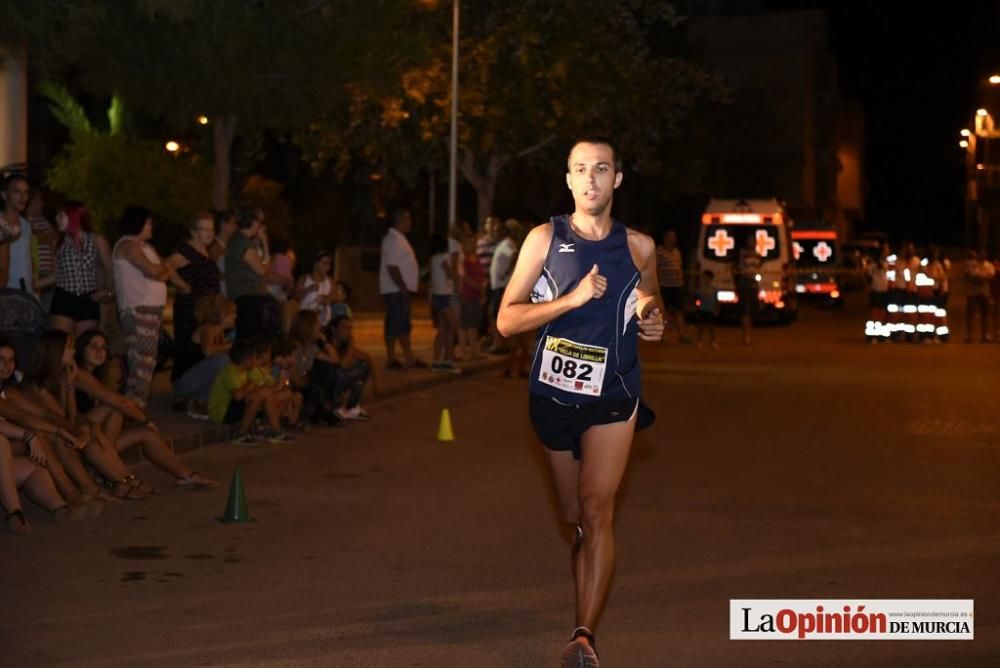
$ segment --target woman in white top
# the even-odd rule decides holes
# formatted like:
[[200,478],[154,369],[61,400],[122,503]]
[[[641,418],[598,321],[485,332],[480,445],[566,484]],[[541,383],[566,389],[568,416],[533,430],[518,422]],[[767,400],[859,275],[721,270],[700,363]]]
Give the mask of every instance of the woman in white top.
[[128,376],[125,393],[145,410],[151,381],[156,365],[160,332],[167,293],[166,281],[170,280],[182,292],[189,292],[190,288],[167,263],[163,262],[148,241],[152,238],[152,219],[150,210],[140,207],[128,207],[123,215],[120,226],[123,235],[115,245],[112,255],[112,261],[119,316],[127,347]]
[[437,331],[434,343],[434,360],[431,366],[431,370],[457,373],[461,371],[454,365],[454,349],[458,323],[457,312],[453,305],[454,297],[454,276],[453,257],[447,238],[439,234],[431,238],[431,251],[430,268],[431,286],[430,297],[432,317]]
[[323,250],[317,253],[313,261],[311,273],[303,276],[298,280],[295,291],[295,297],[299,302],[299,309],[317,312],[321,327],[326,328],[331,319],[331,305],[333,286],[329,275],[332,265],[332,257],[328,251]]

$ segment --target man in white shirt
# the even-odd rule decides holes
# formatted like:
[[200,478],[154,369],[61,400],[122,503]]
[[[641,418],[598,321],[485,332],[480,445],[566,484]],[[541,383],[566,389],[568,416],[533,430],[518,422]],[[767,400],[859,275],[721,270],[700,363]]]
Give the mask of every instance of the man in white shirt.
[[[514,257],[517,251],[517,244],[514,239],[519,236],[521,229],[520,222],[510,218],[501,228],[502,239],[497,245],[494,251],[489,269],[490,287],[489,300],[490,316],[495,319],[504,292],[513,272],[514,264]],[[494,330],[494,339],[489,350],[490,353],[497,354],[502,352],[502,337]]]
[[2,223],[5,229],[3,237],[9,237],[9,241],[0,245],[0,286],[22,290],[35,294],[34,261],[32,250],[32,228],[23,213],[27,207],[30,191],[27,179],[18,173],[8,177],[3,184],[2,198],[4,206]]
[[[409,367],[426,367],[426,363],[416,359],[413,354],[410,341],[411,325],[411,293],[417,292],[419,275],[415,253],[405,235],[412,229],[412,221],[409,211],[398,209],[392,213],[390,228],[382,241],[379,277],[380,289],[386,308],[384,335],[387,354],[387,369],[401,369]],[[395,343],[398,338],[405,358],[405,365],[395,358]]]

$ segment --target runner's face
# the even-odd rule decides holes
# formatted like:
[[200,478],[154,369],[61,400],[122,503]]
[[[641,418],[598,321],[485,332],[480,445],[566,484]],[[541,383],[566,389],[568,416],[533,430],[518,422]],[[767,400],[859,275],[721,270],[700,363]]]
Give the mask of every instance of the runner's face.
[[593,216],[603,214],[610,206],[614,189],[620,185],[623,174],[614,170],[614,155],[611,147],[603,144],[579,143],[573,149],[569,158],[569,172],[567,176],[567,183],[573,195],[577,210]]

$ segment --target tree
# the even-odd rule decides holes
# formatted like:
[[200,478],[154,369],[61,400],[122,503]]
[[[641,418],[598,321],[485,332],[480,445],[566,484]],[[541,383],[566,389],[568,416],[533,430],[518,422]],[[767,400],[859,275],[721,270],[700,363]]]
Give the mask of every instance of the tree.
[[[663,166],[663,146],[682,129],[699,99],[725,93],[717,79],[693,64],[677,57],[669,46],[679,20],[670,4],[661,0],[630,0],[613,4],[600,0],[577,0],[573,2],[483,0],[463,4],[460,53],[460,81],[459,170],[478,194],[479,218],[492,213],[497,181],[504,169],[520,158],[563,159],[567,143],[580,134],[603,132],[620,142],[631,169],[648,172]],[[426,59],[405,69],[394,94],[378,96],[356,89],[349,119],[329,118],[315,125],[306,143],[318,167],[349,148],[362,157],[378,156],[403,172],[414,156],[440,165],[446,155],[451,91],[450,41],[443,37],[430,43]],[[424,18],[448,26],[443,7]]]
[[209,168],[195,155],[170,155],[159,142],[144,141],[127,136],[123,131],[123,105],[114,97],[108,109],[108,128],[106,132],[94,127],[84,110],[66,89],[50,82],[44,82],[39,87],[40,92],[50,100],[53,114],[69,131],[71,141],[53,161],[47,176],[48,185],[66,196],[86,203],[95,224],[100,228],[119,216],[129,204],[142,203],[154,210],[160,218],[177,225],[183,225],[192,212],[202,208],[209,193]]
[[345,101],[344,84],[357,80],[377,88],[380,79],[395,71],[413,47],[416,34],[405,28],[405,0],[375,0],[368,2],[345,0],[97,0],[78,4],[63,0],[36,0],[30,3],[11,3],[0,13],[0,22],[7,21],[7,37],[27,39],[36,68],[53,76],[74,76],[85,91],[120,97],[128,107],[170,122],[175,129],[190,128],[202,114],[212,123],[214,163],[212,205],[225,209],[230,189],[230,155],[237,132],[251,133],[262,128],[283,131],[293,129]]

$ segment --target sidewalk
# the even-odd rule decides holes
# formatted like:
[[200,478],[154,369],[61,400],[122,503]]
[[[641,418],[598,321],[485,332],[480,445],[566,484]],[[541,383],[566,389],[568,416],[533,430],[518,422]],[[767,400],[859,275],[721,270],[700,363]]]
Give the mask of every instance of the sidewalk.
[[[354,317],[354,335],[357,346],[372,355],[380,383],[381,392],[378,398],[373,397],[369,386],[365,396],[365,404],[376,404],[386,399],[419,391],[466,377],[499,370],[506,357],[486,356],[479,360],[459,363],[462,374],[443,373],[417,369],[402,371],[386,371],[386,355],[383,337],[383,314],[376,312],[355,312]],[[176,452],[184,452],[225,441],[229,438],[229,427],[208,422],[195,420],[172,410],[169,371],[161,371],[154,378],[148,411]],[[426,362],[431,362],[434,332],[427,303],[414,302],[413,327],[411,341],[415,355]],[[135,448],[126,453],[129,463],[142,461],[141,449]]]

